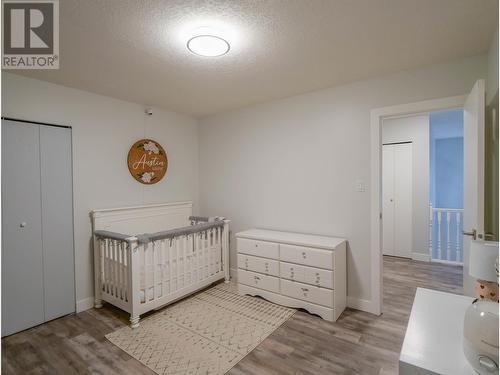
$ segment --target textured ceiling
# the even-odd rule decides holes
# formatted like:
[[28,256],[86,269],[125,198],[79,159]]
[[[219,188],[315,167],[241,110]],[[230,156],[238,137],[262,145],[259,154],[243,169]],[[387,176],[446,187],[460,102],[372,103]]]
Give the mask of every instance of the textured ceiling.
[[[499,0],[218,0],[60,0],[61,26],[60,70],[14,72],[48,81],[126,100],[199,116],[207,115],[261,102],[374,76],[486,52],[496,27]],[[205,58],[188,53],[185,44],[191,30],[208,25],[224,31],[231,43],[231,51],[226,55],[216,58]]]

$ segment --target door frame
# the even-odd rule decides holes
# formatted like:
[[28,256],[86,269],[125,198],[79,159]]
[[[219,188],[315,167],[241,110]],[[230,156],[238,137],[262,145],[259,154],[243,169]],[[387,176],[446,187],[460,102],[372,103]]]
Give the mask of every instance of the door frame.
[[371,184],[370,231],[371,275],[371,301],[368,311],[379,316],[382,312],[383,290],[383,284],[382,273],[383,269],[382,244],[382,221],[381,217],[382,209],[382,177],[381,173],[382,167],[382,123],[384,119],[394,117],[402,117],[443,110],[458,108],[463,108],[467,95],[454,96],[399,105],[377,108],[370,110],[370,151],[371,163],[370,167],[371,173],[370,180]]

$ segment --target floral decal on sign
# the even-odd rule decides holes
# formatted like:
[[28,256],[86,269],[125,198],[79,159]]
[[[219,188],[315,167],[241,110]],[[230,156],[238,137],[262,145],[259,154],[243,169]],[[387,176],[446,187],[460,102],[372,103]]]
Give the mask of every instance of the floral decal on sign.
[[168,161],[166,153],[160,144],[150,139],[143,139],[134,143],[128,154],[128,167],[131,174],[138,182],[145,184],[153,184],[159,182],[164,176],[168,167]]
[[158,147],[153,141],[149,141],[142,146],[144,150],[148,152],[151,156],[152,153],[157,154],[161,153]]

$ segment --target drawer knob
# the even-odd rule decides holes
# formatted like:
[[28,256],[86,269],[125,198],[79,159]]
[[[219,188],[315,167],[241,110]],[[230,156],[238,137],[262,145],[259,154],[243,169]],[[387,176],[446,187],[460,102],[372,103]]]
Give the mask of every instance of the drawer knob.
[[256,280],[260,280],[260,278],[258,276],[254,276],[255,281]]
[[301,288],[302,291],[307,292],[310,290],[307,288]]
[[258,247],[258,244],[255,244],[255,247]]
[[306,258],[306,253],[304,252],[302,252],[302,255],[305,260]]
[[316,273],[316,276],[319,276],[319,273]]

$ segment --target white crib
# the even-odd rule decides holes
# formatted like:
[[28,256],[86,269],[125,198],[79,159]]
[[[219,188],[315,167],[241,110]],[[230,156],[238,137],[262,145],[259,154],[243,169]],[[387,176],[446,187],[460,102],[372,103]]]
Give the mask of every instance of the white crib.
[[146,206],[96,210],[91,213],[93,227],[95,290],[95,308],[101,307],[103,300],[120,308],[130,314],[131,328],[139,327],[140,315],[170,303],[224,278],[229,282],[229,220],[220,218],[210,221],[206,218],[192,217],[192,202],[181,202]]

